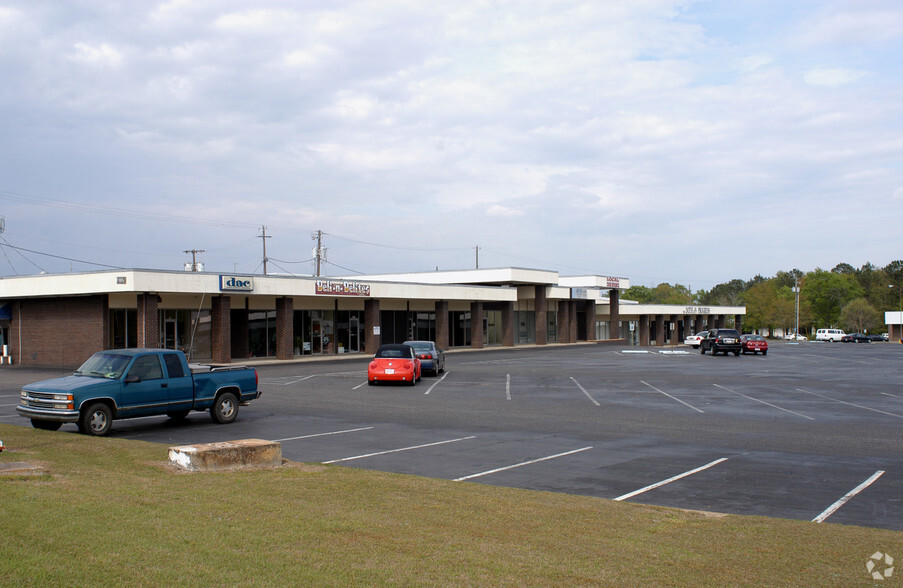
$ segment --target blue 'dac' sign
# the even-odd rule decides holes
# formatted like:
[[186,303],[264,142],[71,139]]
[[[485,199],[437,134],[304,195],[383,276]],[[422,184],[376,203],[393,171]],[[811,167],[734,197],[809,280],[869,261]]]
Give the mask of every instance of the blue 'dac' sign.
[[220,275],[220,291],[253,291],[253,278],[244,276],[238,276]]

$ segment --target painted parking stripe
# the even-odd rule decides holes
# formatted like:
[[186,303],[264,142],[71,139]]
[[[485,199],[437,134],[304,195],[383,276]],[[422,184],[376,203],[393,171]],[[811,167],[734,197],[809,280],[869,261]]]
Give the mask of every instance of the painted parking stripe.
[[797,391],[820,397],[830,401],[855,407],[874,412],[898,418],[903,418],[903,415],[896,414],[848,402],[836,399],[814,392],[804,390],[797,388]]
[[833,504],[823,512],[812,520],[812,522],[821,523],[833,514],[847,502],[859,493],[872,484],[886,472],[883,470],[878,470],[870,477]]
[[510,390],[511,378],[510,373],[506,375],[506,398],[507,400],[511,400],[511,388]]
[[429,387],[424,394],[429,395],[431,391],[449,375],[449,371],[445,371],[442,376]]
[[721,458],[694,469],[661,481],[615,498],[613,500],[618,501],[622,501],[644,493],[697,473],[715,466],[728,460],[728,458]]
[[322,462],[324,464],[330,464],[361,459],[388,454],[406,451],[452,443],[476,438],[476,436],[470,436],[466,437],[448,440],[408,447],[390,450],[355,456]]
[[903,396],[898,395],[884,392],[881,393],[884,395],[889,396],[891,397],[903,399]]
[[724,386],[717,384],[713,385],[717,387],[740,396],[785,412],[811,420],[815,420],[814,418],[788,409],[783,408],[773,404],[752,397],[730,389]]
[[589,398],[591,402],[597,406],[600,406],[600,403],[593,398],[590,394],[574,377],[569,377],[585,395]]
[[704,413],[704,411],[694,406],[661,390],[642,380],[640,380],[641,383],[666,396],[700,413]]
[[18,403],[14,403],[12,404],[4,404],[0,405],[0,407],[14,407],[19,405]]
[[574,454],[592,449],[592,446],[586,447],[540,458],[519,463],[473,474],[455,479],[452,481],[463,481],[492,474],[533,464]]
[[359,428],[314,434],[273,440],[275,442],[280,442],[305,439],[324,436],[328,436],[361,431],[373,429],[375,427],[369,426],[371,427],[365,427]]

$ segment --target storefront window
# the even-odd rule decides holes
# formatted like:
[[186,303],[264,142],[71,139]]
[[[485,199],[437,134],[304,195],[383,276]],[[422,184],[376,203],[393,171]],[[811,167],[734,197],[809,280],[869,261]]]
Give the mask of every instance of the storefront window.
[[[502,317],[502,312],[497,310],[484,310],[484,340],[486,345],[501,345],[503,342]],[[534,332],[534,340],[535,338],[535,330]]]
[[518,324],[518,343],[533,343],[536,341],[535,332],[535,313],[532,311],[516,311],[516,317]]
[[353,353],[364,351],[364,335],[363,328],[364,324],[363,311],[336,311],[336,319],[335,328],[338,347],[338,353]]
[[450,313],[450,346],[455,347],[466,347],[472,345],[471,336],[471,313],[468,311],[454,311]]
[[212,358],[211,319],[211,315],[209,310],[166,309],[159,311],[160,339],[160,347],[166,349],[174,349],[182,351],[191,358]]
[[[307,310],[303,311],[295,311],[293,319],[294,341],[294,355],[316,355],[333,353],[335,348],[333,339],[334,325],[334,311],[318,310]],[[348,322],[350,327],[351,322],[349,317]],[[349,346],[351,338],[349,334]]]
[[547,340],[550,344],[558,341],[558,330],[557,311],[548,311],[547,314],[548,325],[547,334]]
[[111,319],[110,324],[111,335],[110,339],[113,349],[132,348],[137,348],[137,309],[110,309],[110,316]]
[[251,357],[270,357],[276,355],[276,310],[270,311],[249,311],[248,320],[249,352]]

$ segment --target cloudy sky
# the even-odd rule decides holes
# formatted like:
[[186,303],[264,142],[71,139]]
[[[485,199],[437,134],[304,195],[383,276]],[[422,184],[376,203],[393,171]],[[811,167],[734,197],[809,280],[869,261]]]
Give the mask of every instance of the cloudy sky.
[[269,273],[312,274],[313,232],[324,231],[325,275],[461,269],[479,267],[516,266],[627,277],[635,284],[682,283],[698,291],[728,280],[792,269],[830,269],[839,263],[884,265],[903,256],[903,5],[897,0],[598,0],[495,0],[229,1],[0,0],[0,214],[6,221],[0,240],[0,276],[124,267],[181,270],[195,248],[208,271],[263,273],[261,227],[265,227]]

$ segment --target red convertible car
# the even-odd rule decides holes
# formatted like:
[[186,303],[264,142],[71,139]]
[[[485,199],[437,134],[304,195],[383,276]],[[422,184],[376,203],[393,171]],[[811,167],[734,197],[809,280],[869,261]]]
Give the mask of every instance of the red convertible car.
[[390,381],[403,382],[413,385],[421,379],[421,363],[412,346],[405,344],[387,344],[379,347],[373,359],[368,366],[368,384],[373,385],[379,382]]
[[741,336],[741,350],[743,354],[751,352],[755,355],[760,351],[763,355],[767,355],[768,345],[767,341],[763,336],[756,334],[746,334]]

